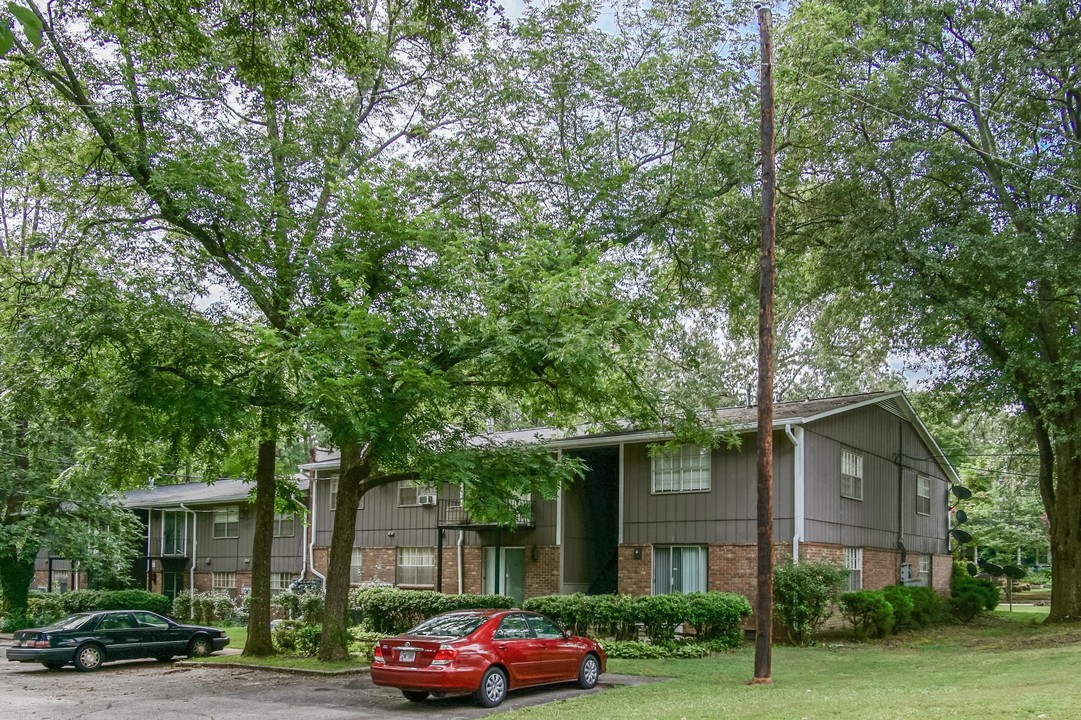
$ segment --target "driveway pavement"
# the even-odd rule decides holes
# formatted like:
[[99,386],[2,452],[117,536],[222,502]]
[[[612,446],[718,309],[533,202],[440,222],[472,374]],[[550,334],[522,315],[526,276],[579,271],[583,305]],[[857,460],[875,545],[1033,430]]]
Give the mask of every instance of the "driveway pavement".
[[[481,718],[493,712],[474,705],[469,697],[450,697],[418,704],[407,702],[398,691],[374,686],[366,673],[328,676],[298,675],[246,668],[190,666],[150,661],[132,661],[107,665],[95,673],[81,673],[71,668],[53,672],[37,665],[11,662],[0,658],[0,720],[190,720],[198,717],[219,720],[336,720],[415,719],[438,720]],[[513,691],[498,710],[522,708],[604,691],[612,686],[651,682],[646,678],[605,674],[597,688],[584,692],[571,684]],[[9,644],[0,638],[0,652]]]

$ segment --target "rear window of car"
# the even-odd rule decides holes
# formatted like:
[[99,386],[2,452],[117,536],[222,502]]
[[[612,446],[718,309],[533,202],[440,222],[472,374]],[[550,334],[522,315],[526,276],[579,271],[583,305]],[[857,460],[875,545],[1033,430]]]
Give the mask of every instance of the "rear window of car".
[[56,622],[43,629],[56,631],[59,630],[70,630],[77,629],[88,623],[88,621],[95,617],[93,614],[82,613],[70,616]]
[[411,630],[407,634],[415,635],[430,636],[463,637],[473,632],[489,618],[485,615],[470,613],[462,613],[449,615],[436,616],[425,621]]

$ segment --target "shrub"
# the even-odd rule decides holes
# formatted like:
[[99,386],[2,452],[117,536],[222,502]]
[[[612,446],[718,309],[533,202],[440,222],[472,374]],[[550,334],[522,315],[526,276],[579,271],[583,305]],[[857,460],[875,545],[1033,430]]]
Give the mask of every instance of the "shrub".
[[322,630],[322,624],[308,624],[306,623],[296,628],[294,636],[295,642],[295,647],[298,654],[307,657],[314,657],[318,651]]
[[774,613],[779,625],[784,628],[790,642],[802,646],[809,644],[817,631],[830,615],[830,606],[837,598],[844,587],[845,571],[826,563],[794,563],[790,560],[777,566],[774,572]]
[[943,606],[942,598],[932,588],[923,586],[913,586],[907,588],[909,596],[913,603],[910,620],[913,628],[920,628],[929,626],[939,622],[942,618]]
[[122,609],[145,610],[164,615],[169,613],[172,608],[172,604],[168,597],[164,595],[143,590],[133,589],[134,590],[97,591],[99,595],[96,610],[117,610]]
[[387,588],[367,588],[350,591],[350,605],[356,611],[360,622],[369,630],[389,634],[405,632],[430,616],[449,611],[476,608],[513,608],[516,602],[510,597],[498,595],[448,595],[431,591],[402,590]]
[[951,591],[950,612],[958,619],[966,622],[971,620],[985,610],[993,610],[998,606],[1000,596],[999,589],[986,579],[972,577],[962,566],[955,564],[951,579]]
[[852,625],[857,636],[864,637],[871,636],[881,638],[890,632],[894,623],[893,608],[881,591],[862,590],[841,595],[839,602],[843,615]]
[[289,590],[277,594],[272,597],[271,604],[272,609],[284,619],[299,619],[301,612],[301,595],[293,591]]
[[[591,625],[593,631],[597,637],[609,637],[619,641],[627,641],[636,639],[638,634],[635,612],[634,598],[627,595],[598,595],[589,597]],[[531,601],[526,602],[527,607]]]
[[350,652],[363,655],[370,662],[374,657],[374,648],[378,641],[387,636],[383,634],[364,630],[359,627],[354,627],[349,630],[349,634],[351,638]]
[[593,622],[593,611],[595,607],[592,596],[587,596],[581,593],[577,593],[570,595],[553,595],[531,598],[523,603],[523,609],[544,614],[563,627],[570,630],[577,635],[587,635]]
[[172,616],[182,622],[191,621],[202,624],[215,622],[229,624],[236,623],[238,615],[237,609],[231,596],[222,592],[184,592],[177,594],[172,603]]
[[111,610],[124,609],[147,610],[164,615],[170,614],[172,608],[169,599],[163,595],[142,590],[101,591],[97,590],[81,590],[62,593],[50,593],[32,592],[28,597],[28,606],[27,619],[34,625],[40,626],[48,624],[71,614],[99,610]]
[[911,588],[901,585],[886,586],[881,591],[882,595],[890,604],[892,608],[894,621],[893,626],[893,632],[896,633],[918,627],[914,624],[913,617],[914,603]]
[[742,628],[742,620],[753,612],[748,600],[744,596],[731,593],[710,592],[708,593],[691,593],[686,596],[687,610],[684,620],[694,628],[696,640],[701,642],[720,641],[728,647],[736,647],[742,644],[743,635]]
[[667,657],[669,651],[664,647],[636,641],[606,641],[602,644],[608,658],[635,659],[651,659]]
[[297,631],[303,624],[300,620],[278,620],[273,623],[272,640],[278,650],[285,653],[293,653],[297,648],[296,639]]
[[63,603],[63,593],[32,592],[28,595],[27,602],[26,620],[32,625],[39,627],[47,625],[60,619],[69,614],[65,609]]
[[686,596],[679,594],[667,594],[663,595],[642,596],[635,598],[634,609],[637,620],[643,624],[646,635],[655,644],[665,642],[673,638],[676,627],[687,619],[689,615],[689,604]]

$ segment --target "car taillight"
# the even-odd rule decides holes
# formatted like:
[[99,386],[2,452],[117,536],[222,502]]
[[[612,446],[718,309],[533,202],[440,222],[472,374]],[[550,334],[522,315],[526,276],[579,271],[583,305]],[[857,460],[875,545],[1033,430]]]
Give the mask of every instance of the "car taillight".
[[50,645],[49,639],[47,635],[39,635],[38,638],[29,643],[30,646],[36,648],[48,648]]
[[457,650],[447,645],[441,645],[434,657],[431,663],[433,665],[449,665],[454,661],[457,655]]
[[380,645],[376,644],[373,651],[373,662],[377,662],[381,663],[385,662],[383,655],[382,650]]

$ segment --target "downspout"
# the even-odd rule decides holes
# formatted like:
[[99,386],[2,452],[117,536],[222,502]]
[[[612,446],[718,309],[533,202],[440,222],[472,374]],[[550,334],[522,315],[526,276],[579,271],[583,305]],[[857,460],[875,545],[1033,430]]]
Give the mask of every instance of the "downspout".
[[325,592],[326,584],[326,576],[322,574],[316,569],[314,561],[314,546],[316,541],[317,519],[317,502],[316,504],[318,480],[314,476],[311,481],[311,498],[312,508],[311,531],[311,539],[308,548],[308,560],[312,574],[316,576],[321,580]]
[[464,575],[463,564],[464,552],[463,548],[464,534],[464,530],[459,529],[459,533],[457,543],[457,557],[458,579],[457,577],[458,594],[460,595],[464,594]]
[[[151,536],[152,518],[153,508],[147,508],[147,522],[146,531],[147,535],[146,542],[145,583],[145,590],[152,591],[152,571],[151,548]],[[162,589],[164,592],[164,582],[162,582]]]
[[[192,519],[192,557],[189,572],[189,591],[193,597],[195,590],[194,575],[195,567],[197,559],[197,516],[194,511],[188,508],[182,503],[178,506],[185,511],[191,513]],[[189,603],[190,609],[189,619],[194,620],[194,616],[195,602]]]
[[905,529],[904,524],[904,468],[903,464],[904,460],[903,447],[903,425],[899,420],[898,429],[898,459],[897,466],[898,494],[897,498],[898,502],[898,529],[897,546],[900,552],[900,565],[905,565],[907,558],[907,553],[904,542]]
[[[307,538],[307,534],[310,527],[310,522],[306,522],[304,525],[305,529],[302,538],[300,551],[302,563],[299,577],[299,581],[304,581],[307,570],[307,552],[305,546]],[[309,483],[309,492],[308,501],[311,502],[311,483]],[[309,508],[309,517],[314,516],[313,508]]]
[[792,550],[793,562],[798,564],[800,556],[800,544],[803,538],[805,518],[805,509],[804,504],[805,490],[803,426],[796,426],[793,431],[792,424],[788,423],[785,426],[785,433],[793,444],[794,448],[794,465],[793,484],[794,508]]

